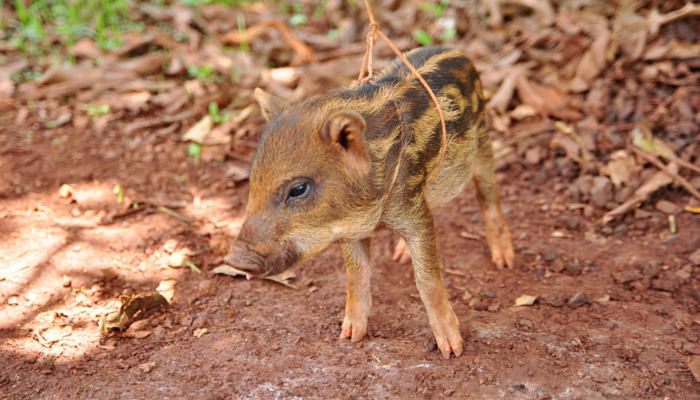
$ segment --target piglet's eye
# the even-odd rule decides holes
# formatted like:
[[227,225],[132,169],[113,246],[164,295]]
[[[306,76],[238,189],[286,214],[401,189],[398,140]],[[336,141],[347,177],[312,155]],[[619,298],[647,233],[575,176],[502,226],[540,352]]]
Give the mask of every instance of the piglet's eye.
[[288,200],[294,200],[301,199],[305,197],[309,194],[310,190],[310,184],[307,182],[301,182],[303,183],[298,183],[291,187],[287,197]]

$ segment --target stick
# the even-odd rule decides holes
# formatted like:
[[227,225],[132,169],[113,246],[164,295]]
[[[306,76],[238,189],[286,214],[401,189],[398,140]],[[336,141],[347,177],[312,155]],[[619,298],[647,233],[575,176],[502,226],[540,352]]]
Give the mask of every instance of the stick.
[[686,179],[670,170],[667,165],[662,162],[655,156],[647,153],[639,149],[634,146],[631,146],[632,150],[641,157],[647,161],[653,164],[658,168],[674,179],[678,183],[682,186],[691,194],[695,197],[700,200],[700,192],[693,188],[692,186]]

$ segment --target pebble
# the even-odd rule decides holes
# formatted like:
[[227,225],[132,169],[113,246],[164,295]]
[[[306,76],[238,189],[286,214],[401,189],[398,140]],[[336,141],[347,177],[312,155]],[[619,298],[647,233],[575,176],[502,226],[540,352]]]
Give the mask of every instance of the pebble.
[[699,176],[692,178],[690,181],[691,186],[692,186],[696,189],[700,190],[700,176]]
[[577,230],[580,225],[580,219],[574,216],[566,215],[560,218],[562,222],[568,229],[573,230]]
[[627,225],[624,223],[622,223],[620,224],[614,228],[613,233],[614,236],[617,237],[621,236],[625,234],[627,230]]
[[582,292],[577,292],[579,293],[574,294],[568,301],[567,303],[569,307],[576,308],[585,304],[589,303],[588,297],[587,297],[586,293]]
[[591,193],[591,200],[594,205],[599,208],[604,208],[608,202],[612,201],[613,195],[613,185],[607,177],[603,176],[597,176],[593,178]]
[[688,257],[689,261],[695,265],[700,265],[700,249],[699,249],[695,251]]
[[548,262],[551,262],[557,259],[558,256],[556,252],[552,250],[545,250],[542,255],[543,259]]
[[678,289],[680,285],[678,281],[667,279],[660,278],[658,279],[653,279],[651,282],[651,289],[667,292],[673,292]]
[[675,204],[665,200],[661,200],[657,202],[655,206],[657,210],[667,214],[676,214],[680,212],[681,211],[680,207]]
[[487,307],[487,311],[492,312],[496,312],[500,310],[500,304],[498,303],[493,303]]
[[579,275],[581,272],[583,267],[582,267],[581,263],[577,260],[575,260],[575,261],[567,265],[565,269],[567,274],[574,275]]
[[557,295],[550,295],[548,296],[544,296],[538,299],[538,301],[542,304],[554,307],[562,307],[564,304],[564,300],[561,296]]
[[534,326],[533,322],[528,319],[522,318],[517,320],[516,324],[519,329],[524,330],[533,330]]
[[558,273],[562,272],[565,268],[565,266],[562,260],[560,259],[556,259],[549,267],[549,269],[553,272]]

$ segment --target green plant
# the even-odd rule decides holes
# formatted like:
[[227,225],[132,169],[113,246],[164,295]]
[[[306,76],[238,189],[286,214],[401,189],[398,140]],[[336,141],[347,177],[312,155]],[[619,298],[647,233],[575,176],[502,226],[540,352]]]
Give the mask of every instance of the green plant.
[[46,40],[50,37],[56,37],[65,45],[69,46],[82,37],[92,37],[102,49],[112,49],[120,45],[120,33],[127,30],[141,29],[141,25],[130,21],[128,17],[130,0],[13,0],[13,4],[17,18],[14,31],[10,34],[17,48],[30,52],[35,52],[40,48],[47,45]]
[[198,161],[201,157],[201,144],[193,142],[188,146],[188,156],[192,158],[196,161]]
[[231,116],[229,112],[224,112],[223,114],[220,112],[218,104],[215,102],[211,102],[208,107],[209,114],[214,124],[221,124],[229,121]]
[[91,118],[97,118],[109,114],[111,110],[108,104],[97,105],[89,104],[83,107],[83,108]]
[[215,75],[213,67],[210,65],[199,66],[195,65],[191,65],[187,67],[188,75],[192,78],[204,81],[212,80]]
[[432,45],[433,41],[432,37],[426,32],[420,29],[418,29],[413,31],[413,36],[416,41],[423,46],[427,46]]
[[422,2],[419,7],[424,11],[433,14],[434,17],[439,18],[443,15],[449,5],[449,0],[442,0],[438,3],[430,2]]

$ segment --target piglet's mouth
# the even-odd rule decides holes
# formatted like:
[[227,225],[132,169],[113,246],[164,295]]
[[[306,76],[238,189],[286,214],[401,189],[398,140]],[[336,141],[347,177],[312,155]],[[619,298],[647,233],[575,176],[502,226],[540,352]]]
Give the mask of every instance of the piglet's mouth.
[[223,258],[224,263],[237,270],[241,275],[245,275],[246,279],[250,280],[256,277],[261,277],[262,275],[260,269],[257,265],[241,262],[242,260],[234,254],[229,254]]

